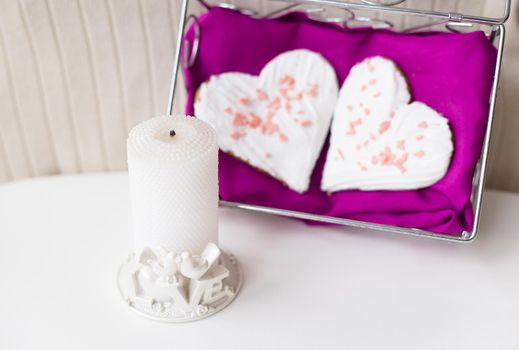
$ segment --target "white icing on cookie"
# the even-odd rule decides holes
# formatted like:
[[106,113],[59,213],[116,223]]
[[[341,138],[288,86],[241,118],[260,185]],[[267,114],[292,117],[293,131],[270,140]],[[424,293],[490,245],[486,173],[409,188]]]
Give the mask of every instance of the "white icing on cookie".
[[433,109],[420,102],[413,102],[409,104],[410,96],[405,78],[392,61],[381,57],[373,57],[365,60],[352,68],[340,91],[331,128],[330,148],[328,152],[321,185],[323,191],[332,192],[350,189],[373,190],[399,190],[423,188],[432,185],[444,176],[448,168],[453,148],[451,132],[446,119]]
[[338,93],[338,85],[335,73],[331,65],[320,55],[307,50],[295,50],[281,54],[273,59],[264,67],[259,76],[240,73],[226,73],[214,76],[201,85],[197,101],[195,101],[195,116],[211,124],[217,131],[219,147],[287,184],[292,189],[301,193],[308,189],[310,177],[327,135]]

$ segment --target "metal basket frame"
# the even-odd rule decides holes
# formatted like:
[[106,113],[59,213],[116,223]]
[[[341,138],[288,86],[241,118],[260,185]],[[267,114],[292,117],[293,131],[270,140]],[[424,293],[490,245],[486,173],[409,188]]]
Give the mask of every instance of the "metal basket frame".
[[[443,234],[415,228],[406,228],[347,219],[335,217],[236,202],[220,201],[220,206],[242,209],[269,214],[314,221],[399,234],[456,242],[471,242],[476,238],[480,227],[480,222],[484,188],[487,172],[487,167],[495,110],[496,101],[503,54],[505,34],[505,28],[503,24],[508,18],[510,13],[510,0],[506,0],[503,18],[493,18],[448,12],[430,11],[398,7],[394,7],[406,0],[395,0],[384,5],[378,1],[366,0],[349,1],[343,0],[276,0],[291,3],[285,9],[290,9],[303,4],[340,8],[352,12],[352,10],[368,10],[426,17],[435,20],[432,25],[443,24],[447,26],[452,25],[476,24],[490,27],[491,31],[489,38],[497,47],[497,58],[493,77],[493,81],[489,104],[489,114],[481,153],[473,177],[473,188],[471,199],[474,211],[474,221],[472,230],[463,232],[457,236]],[[171,85],[167,110],[168,115],[172,114],[178,77],[182,61],[181,56],[185,27],[190,18],[197,18],[193,15],[188,15],[189,0],[181,0],[179,28],[171,80]],[[208,10],[211,6],[204,0],[198,0]],[[219,6],[231,7],[235,5],[221,4]]]

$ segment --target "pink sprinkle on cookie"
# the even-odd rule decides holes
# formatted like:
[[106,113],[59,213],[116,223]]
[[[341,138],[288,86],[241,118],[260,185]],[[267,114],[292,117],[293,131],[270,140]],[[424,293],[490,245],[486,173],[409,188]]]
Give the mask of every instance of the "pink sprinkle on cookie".
[[397,168],[400,172],[404,173],[408,170],[404,166],[408,159],[408,153],[403,153],[399,158],[392,152],[390,147],[385,147],[385,149],[379,153],[378,157],[377,155],[372,156],[371,163],[375,165],[379,164],[383,166],[393,166]]
[[420,141],[424,139],[424,135],[417,135],[416,138],[417,141]]
[[248,125],[252,128],[257,128],[261,123],[261,118],[256,114],[252,112],[250,112],[249,115],[250,117]]
[[390,127],[391,123],[388,121],[383,121],[379,126],[379,134],[382,134],[386,132]]
[[351,112],[352,110],[353,112],[354,107],[352,105],[348,105],[347,107],[346,105],[346,109]]
[[357,162],[357,164],[361,171],[367,171],[367,167],[360,162]]
[[288,113],[292,112],[291,111],[291,104],[288,102],[286,102],[284,106],[285,111]]
[[297,114],[301,115],[305,114],[305,111],[302,109],[301,109],[297,111]]
[[424,157],[425,156],[425,152],[422,150],[415,152],[414,155],[415,157],[420,158]]
[[228,114],[232,115],[233,113],[233,111],[231,107],[226,107],[224,110],[225,113]]
[[356,150],[358,150],[358,151],[362,149],[362,146],[359,144],[356,145]]
[[381,92],[378,92],[374,94],[373,97],[373,98],[377,98],[381,96]]
[[408,157],[407,153],[404,153],[401,158],[396,159],[394,162],[395,167],[403,173],[404,173],[407,171],[404,165],[408,158]]
[[389,147],[385,147],[384,151],[381,152],[379,156],[379,160],[380,159],[382,165],[392,165],[395,157],[390,148]]
[[352,135],[356,134],[356,127],[362,124],[362,120],[359,118],[355,120],[350,122],[349,124],[349,128],[346,134],[347,135]]
[[271,108],[272,108],[276,109],[280,107],[280,105],[281,101],[279,97],[275,97],[269,104],[267,107],[270,109]]
[[287,74],[284,74],[280,79],[279,83],[282,85],[285,85],[291,88],[293,87],[295,83],[295,79],[291,76]]
[[266,159],[270,159],[271,158],[271,154],[267,152],[266,154],[265,152],[265,157]]
[[423,129],[428,128],[428,125],[426,121],[422,121],[422,122],[418,124],[418,127]]
[[277,131],[278,129],[277,125],[271,121],[265,121],[261,126],[261,131],[262,133],[267,135],[271,135]]
[[364,114],[367,116],[369,116],[371,114],[371,110],[369,108],[365,108],[364,110]]
[[249,105],[251,104],[251,100],[249,98],[245,97],[240,97],[238,100],[238,104],[245,105]]
[[312,124],[313,124],[311,120],[304,120],[299,124],[303,127],[306,128],[312,126]]
[[248,124],[248,122],[247,118],[243,113],[237,112],[235,114],[234,112],[233,122],[232,120],[233,125],[238,126],[244,126]]
[[371,79],[369,82],[370,85],[375,85],[377,81],[375,80],[377,79]]
[[258,101],[262,101],[267,99],[267,96],[265,92],[261,89],[257,89],[256,92],[256,98]]
[[235,131],[231,133],[230,136],[233,140],[238,140],[247,134],[243,133],[242,133]]
[[279,136],[280,141],[283,142],[287,142],[288,140],[288,138],[286,134],[282,133],[280,133]]
[[398,140],[397,143],[397,148],[401,150],[405,150],[405,140],[401,139],[402,140]]
[[389,117],[390,115],[391,120],[393,117],[394,119],[395,113],[394,111],[391,111]]
[[367,88],[367,86],[366,85],[362,85],[361,88],[361,92],[364,92]]
[[318,93],[318,84],[312,84],[309,89],[308,88],[307,94],[312,97],[316,97]]

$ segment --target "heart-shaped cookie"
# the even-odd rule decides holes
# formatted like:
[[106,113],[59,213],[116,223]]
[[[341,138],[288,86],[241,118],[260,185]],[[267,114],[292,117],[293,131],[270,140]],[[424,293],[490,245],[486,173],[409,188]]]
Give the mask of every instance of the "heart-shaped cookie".
[[274,58],[262,70],[259,76],[233,72],[217,75],[201,85],[194,105],[196,117],[206,121],[216,129],[220,149],[231,154],[253,166],[262,170],[281,181],[297,192],[303,193],[309,188],[310,177],[328,132],[338,93],[338,85],[334,69],[321,55],[302,49],[285,52]]
[[448,168],[453,148],[451,133],[447,119],[431,108],[420,102],[409,103],[411,98],[406,80],[400,71],[392,61],[381,57],[371,57],[354,66],[351,70],[340,91],[334,114],[331,130],[330,146],[322,178],[321,189],[328,192],[351,189],[372,190],[398,190],[423,188],[432,185],[444,176]]

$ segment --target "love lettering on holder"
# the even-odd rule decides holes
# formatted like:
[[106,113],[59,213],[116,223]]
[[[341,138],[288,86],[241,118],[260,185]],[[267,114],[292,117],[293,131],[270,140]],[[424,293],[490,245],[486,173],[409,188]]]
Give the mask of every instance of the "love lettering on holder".
[[168,251],[161,247],[146,247],[139,256],[132,254],[121,268],[118,277],[118,282],[121,294],[130,307],[142,315],[161,321],[174,322],[183,322],[192,321],[210,316],[227,306],[234,298],[241,285],[241,273],[238,267],[236,259],[231,255],[223,254],[215,244],[209,243],[201,255],[192,255],[188,252],[177,254]]

